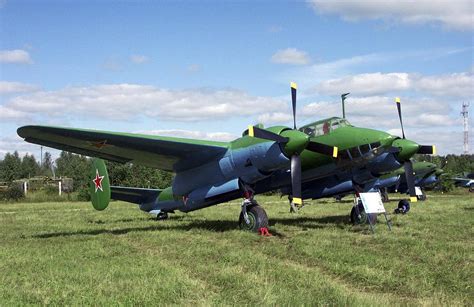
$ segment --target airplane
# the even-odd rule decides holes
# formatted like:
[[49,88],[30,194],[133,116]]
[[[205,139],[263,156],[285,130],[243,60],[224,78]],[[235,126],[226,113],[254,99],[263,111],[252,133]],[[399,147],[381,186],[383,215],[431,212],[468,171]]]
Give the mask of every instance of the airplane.
[[[443,169],[436,166],[436,164],[428,162],[413,162],[413,167],[415,179],[415,186],[420,187],[421,190],[423,187],[432,185],[436,183],[440,180],[440,177],[443,173]],[[385,176],[399,176],[399,179],[395,185],[386,186],[388,192],[395,193],[400,193],[404,194],[408,193],[408,188],[407,184],[406,179],[403,175],[404,171],[402,168],[391,173]],[[418,200],[426,200],[426,194],[422,191],[422,195],[417,195]]]
[[[380,192],[383,202],[389,201],[388,192],[393,193],[400,193],[405,194],[409,192],[404,169],[405,168],[401,167],[398,169],[382,175],[375,180],[370,186],[370,191],[376,191]],[[428,162],[419,162],[412,160],[414,180],[415,186],[420,188],[431,185],[439,181],[439,177],[443,172],[443,170],[432,163]],[[341,186],[341,190],[333,192],[333,195],[325,195],[328,196],[334,196],[336,200],[340,200],[344,197],[355,192],[357,190],[351,189],[347,190],[350,186],[346,184]],[[426,200],[426,196],[423,192],[423,195],[417,195],[417,200]],[[343,190],[345,186],[346,190]]]
[[[240,137],[230,142],[222,142],[104,131],[46,126],[25,126],[18,128],[17,134],[28,142],[93,157],[92,163],[93,177],[90,188],[93,207],[98,210],[105,210],[112,199],[138,204],[141,210],[157,215],[157,219],[165,219],[176,210],[188,212],[230,201],[243,197],[239,221],[241,229],[259,232],[263,234],[268,233],[268,218],[265,211],[253,197],[258,194],[278,189],[285,189],[291,194],[292,204],[302,207],[306,183],[325,178],[337,179],[340,174],[352,176],[354,182],[361,184],[372,180],[379,175],[403,166],[413,174],[410,158],[416,153],[431,154],[435,152],[434,146],[419,145],[411,140],[394,136],[382,131],[351,126],[347,120],[335,117],[309,124],[297,129],[296,124],[296,101],[297,85],[291,82],[291,92],[293,119],[293,127],[275,126],[264,129],[261,125],[249,126]],[[172,186],[162,189],[148,189],[111,186],[104,160],[126,163],[129,162],[174,172]],[[415,195],[412,175],[407,175],[412,199]],[[397,102],[403,132],[400,102]]]
[[469,190],[469,192],[474,192],[474,173],[465,173],[461,176],[456,177],[450,179],[455,181],[454,182],[455,186],[468,188]]

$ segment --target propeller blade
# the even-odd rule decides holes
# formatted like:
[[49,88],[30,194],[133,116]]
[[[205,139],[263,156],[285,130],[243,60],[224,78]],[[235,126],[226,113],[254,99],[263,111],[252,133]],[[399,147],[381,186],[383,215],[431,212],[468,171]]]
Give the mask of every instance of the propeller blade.
[[295,82],[291,82],[291,87],[292,105],[293,116],[294,124],[294,128],[296,131],[296,99],[297,85]]
[[415,188],[415,177],[414,175],[412,162],[409,160],[404,163],[405,174],[409,193],[411,202],[416,202],[417,200]]
[[313,152],[320,153],[326,155],[334,157],[332,158],[337,158],[338,154],[338,147],[328,145],[312,141],[310,142],[309,142],[306,148],[306,149],[311,151]]
[[298,206],[302,205],[301,181],[301,160],[300,155],[296,154],[291,156],[291,179],[292,189],[293,203]]
[[401,109],[401,105],[400,98],[398,97],[396,97],[396,101],[398,112],[399,117],[401,126],[403,139],[405,139],[404,129],[402,119]]
[[420,146],[417,152],[419,154],[428,154],[435,155],[436,153],[436,147],[433,145],[420,145]]
[[268,140],[277,142],[278,143],[284,143],[288,142],[289,139],[285,137],[280,136],[280,135],[264,129],[249,125],[248,128],[248,134],[250,137],[254,137]]

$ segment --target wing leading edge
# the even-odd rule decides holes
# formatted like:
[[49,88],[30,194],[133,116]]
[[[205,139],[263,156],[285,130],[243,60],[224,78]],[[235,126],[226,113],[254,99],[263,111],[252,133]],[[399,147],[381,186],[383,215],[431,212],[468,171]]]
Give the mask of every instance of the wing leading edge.
[[158,136],[138,134],[103,131],[45,126],[22,126],[17,131],[18,135],[28,142],[80,154],[118,162],[130,162],[169,171],[178,172],[198,166],[224,155],[228,148],[228,143],[211,141]]

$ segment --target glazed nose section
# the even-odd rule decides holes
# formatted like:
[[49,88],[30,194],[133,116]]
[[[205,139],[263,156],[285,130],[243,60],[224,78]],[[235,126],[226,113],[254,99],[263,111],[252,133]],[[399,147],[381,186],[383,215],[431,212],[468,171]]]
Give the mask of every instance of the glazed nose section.
[[400,151],[397,155],[398,159],[402,161],[406,161],[410,159],[418,150],[420,146],[415,142],[405,139],[398,139],[393,142],[392,146],[397,147]]

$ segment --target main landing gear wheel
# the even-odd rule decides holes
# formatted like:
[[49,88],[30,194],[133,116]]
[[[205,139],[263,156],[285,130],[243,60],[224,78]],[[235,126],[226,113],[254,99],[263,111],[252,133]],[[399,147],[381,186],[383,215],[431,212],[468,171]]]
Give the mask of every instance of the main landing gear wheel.
[[156,219],[157,220],[164,220],[168,219],[168,213],[166,212],[161,212],[157,214]]
[[425,201],[427,198],[426,193],[423,191],[421,195],[417,195],[417,199],[420,201]]
[[380,192],[382,201],[384,203],[391,201],[389,199],[389,196],[386,190],[383,190]]
[[267,215],[265,211],[262,207],[257,204],[253,205],[247,206],[246,210],[248,218],[248,224],[245,220],[243,211],[240,213],[239,222],[240,229],[249,231],[258,232],[260,228],[264,228],[268,227],[268,219]]
[[[364,224],[369,223],[369,221],[366,213],[362,204],[358,204],[357,206],[353,206],[351,212],[350,216],[351,222],[355,225],[360,224]],[[370,214],[370,221],[374,224],[376,223],[377,219],[377,214]]]

